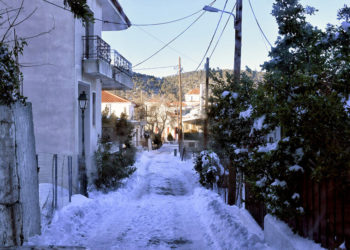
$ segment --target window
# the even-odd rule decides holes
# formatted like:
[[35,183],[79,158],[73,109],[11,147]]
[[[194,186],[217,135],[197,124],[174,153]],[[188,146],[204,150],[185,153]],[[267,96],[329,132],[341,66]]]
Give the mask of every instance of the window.
[[92,123],[94,127],[96,124],[96,94],[94,91],[92,94],[92,110],[93,108],[92,117]]

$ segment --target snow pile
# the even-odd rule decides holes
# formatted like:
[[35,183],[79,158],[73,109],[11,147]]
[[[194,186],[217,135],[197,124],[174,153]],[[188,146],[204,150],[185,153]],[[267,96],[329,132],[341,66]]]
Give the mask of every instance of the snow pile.
[[253,109],[251,105],[250,105],[247,110],[240,112],[239,117],[240,118],[246,119],[250,117],[251,117],[251,115],[253,111]]
[[265,227],[264,233],[265,239],[270,246],[274,249],[289,249],[302,250],[306,249],[311,250],[319,250],[324,249],[319,245],[310,240],[301,237],[293,233],[291,229],[289,228],[287,224],[268,214],[265,216],[264,225],[264,229]]
[[227,206],[218,195],[208,190],[201,188],[197,188],[194,193],[194,199],[192,199],[194,208],[200,215],[201,220],[206,225],[211,236],[216,239],[216,243],[220,247],[217,249],[269,249],[267,245],[264,243],[262,231],[253,219],[245,209],[241,209],[236,206]]

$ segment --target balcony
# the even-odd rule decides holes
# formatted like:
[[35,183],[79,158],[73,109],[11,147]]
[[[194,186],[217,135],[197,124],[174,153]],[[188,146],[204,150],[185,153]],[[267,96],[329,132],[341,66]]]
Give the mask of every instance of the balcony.
[[98,36],[83,36],[83,72],[91,77],[101,79],[102,83],[102,89],[106,90],[125,89],[130,89],[133,87],[132,76],[132,64],[121,55],[115,50],[111,50],[111,46]]

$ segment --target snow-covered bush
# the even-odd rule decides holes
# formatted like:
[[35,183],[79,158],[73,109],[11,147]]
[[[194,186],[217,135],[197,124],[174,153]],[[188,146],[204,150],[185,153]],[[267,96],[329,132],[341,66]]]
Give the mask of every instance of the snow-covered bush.
[[216,183],[219,181],[220,177],[224,175],[224,169],[220,162],[220,160],[216,153],[215,153],[211,151],[201,151],[195,158],[194,167],[195,169],[198,173],[200,178],[199,182],[204,186],[207,187],[211,187]]

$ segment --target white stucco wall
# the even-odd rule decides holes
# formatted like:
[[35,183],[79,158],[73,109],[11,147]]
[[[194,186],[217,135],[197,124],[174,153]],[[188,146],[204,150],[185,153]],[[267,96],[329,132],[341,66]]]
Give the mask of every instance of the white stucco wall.
[[126,116],[127,114],[129,120],[132,120],[134,115],[134,106],[136,106],[132,103],[131,102],[123,103],[122,102],[118,103],[112,102],[114,103],[109,103],[103,102],[101,108],[102,113],[104,111],[106,107],[110,107],[110,111],[109,115],[113,113],[118,117],[122,116],[121,115],[121,113],[126,113]]
[[[83,42],[82,38],[85,34],[85,29],[80,20],[74,19],[72,13],[40,0],[24,1],[24,6],[19,18],[20,21],[35,10],[34,14],[27,20],[15,28],[18,37],[28,38],[20,63],[30,67],[21,68],[24,78],[24,95],[28,97],[28,101],[32,102],[37,153],[42,153],[78,156],[81,151],[81,112],[78,106],[78,98],[80,91],[85,90],[89,100],[89,105],[86,111],[85,128],[86,153],[88,172],[93,172],[92,156],[97,147],[97,142],[101,132],[101,83],[99,79],[88,77],[83,73],[82,66]],[[99,0],[88,0],[88,4],[96,18],[102,18],[102,7]],[[92,124],[93,108],[92,93],[96,93],[96,124]],[[102,37],[102,22],[94,22],[94,34]],[[18,0],[5,1],[14,7],[18,7],[22,1]],[[63,0],[50,0],[55,4],[63,6]],[[77,163],[73,161],[73,168],[77,167]],[[52,166],[41,166],[41,168],[48,167]]]

